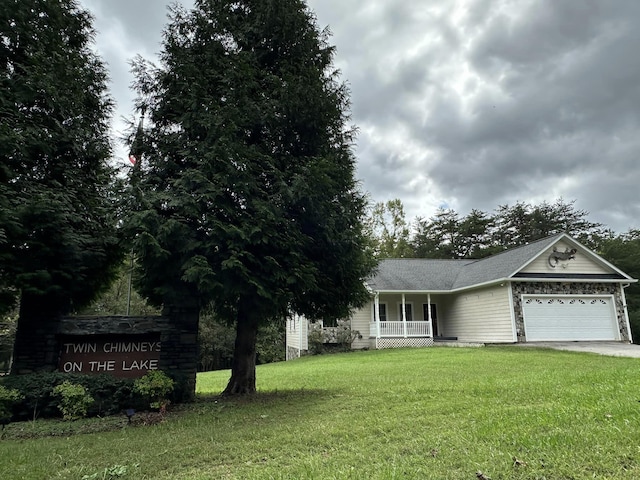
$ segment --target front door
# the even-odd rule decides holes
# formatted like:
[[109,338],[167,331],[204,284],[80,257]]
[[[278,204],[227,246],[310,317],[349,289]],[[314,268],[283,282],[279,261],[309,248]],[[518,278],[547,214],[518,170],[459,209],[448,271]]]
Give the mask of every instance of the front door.
[[436,304],[423,304],[423,317],[424,321],[429,321],[429,306],[431,310],[432,332],[432,336],[439,336],[438,330],[437,319],[437,311]]

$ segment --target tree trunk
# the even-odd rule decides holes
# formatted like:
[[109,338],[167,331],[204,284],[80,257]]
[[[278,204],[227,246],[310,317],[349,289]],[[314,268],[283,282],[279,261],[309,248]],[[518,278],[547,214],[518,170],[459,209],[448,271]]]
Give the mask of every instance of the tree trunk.
[[256,342],[258,327],[258,316],[256,310],[251,308],[250,303],[240,300],[238,309],[236,338],[232,366],[232,373],[228,385],[222,393],[223,396],[231,396],[252,394],[256,392]]

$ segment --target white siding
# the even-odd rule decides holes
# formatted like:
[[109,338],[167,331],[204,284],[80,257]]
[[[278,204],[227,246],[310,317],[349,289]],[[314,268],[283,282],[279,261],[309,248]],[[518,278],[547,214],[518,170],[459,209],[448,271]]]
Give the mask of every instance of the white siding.
[[300,350],[308,350],[308,334],[307,321],[305,317],[298,315],[290,315],[286,321],[286,346],[295,348]]
[[445,314],[439,318],[443,336],[455,336],[462,342],[512,343],[516,341],[513,328],[512,313],[510,306],[508,284],[497,286],[463,292],[447,299]]
[[354,311],[351,318],[351,326],[352,332],[358,330],[363,338],[360,339],[356,338],[352,345],[352,349],[357,349],[368,348],[370,345],[369,334],[370,336],[369,327],[373,310],[372,303],[373,305],[373,299],[371,302],[361,309]]
[[610,273],[613,271],[595,262],[592,256],[579,248],[573,260],[562,261],[554,268],[549,265],[549,257],[553,252],[554,246],[558,252],[562,252],[573,247],[562,241],[557,243],[542,254],[533,262],[523,269],[520,273],[552,273],[556,272],[561,273],[586,274],[597,274]]

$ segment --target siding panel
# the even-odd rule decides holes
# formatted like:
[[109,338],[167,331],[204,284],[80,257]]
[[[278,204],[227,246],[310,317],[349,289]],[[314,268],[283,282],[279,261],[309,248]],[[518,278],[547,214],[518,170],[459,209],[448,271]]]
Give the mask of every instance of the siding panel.
[[469,291],[449,298],[447,302],[445,317],[440,319],[443,336],[457,336],[459,341],[502,343],[512,343],[516,341],[514,336],[512,316],[509,299],[509,287],[504,285]]
[[[575,259],[569,260],[565,262],[561,262],[554,268],[549,265],[549,257],[553,251],[553,247],[551,247],[533,262],[521,271],[521,273],[561,273],[566,274],[570,273],[575,274],[601,274],[612,273],[613,271],[595,262],[591,256],[579,249],[575,255]],[[571,248],[568,243],[562,242],[558,242],[554,245],[558,252],[564,252],[566,248]]]
[[358,349],[367,348],[370,346],[369,333],[369,325],[372,317],[373,307],[373,299],[371,302],[361,309],[355,310],[352,315],[351,320],[351,326],[352,332],[358,330],[363,338],[360,339],[356,338],[352,345],[352,349]]
[[308,322],[305,317],[298,315],[289,315],[286,320],[286,346],[303,350],[308,350]]

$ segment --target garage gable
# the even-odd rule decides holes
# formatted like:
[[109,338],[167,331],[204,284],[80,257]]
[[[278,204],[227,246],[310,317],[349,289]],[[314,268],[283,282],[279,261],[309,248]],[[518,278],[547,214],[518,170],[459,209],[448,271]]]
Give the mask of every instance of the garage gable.
[[563,236],[557,241],[543,250],[513,276],[522,277],[531,274],[536,276],[559,277],[586,275],[606,276],[612,278],[626,278],[624,274],[592,251],[574,241],[569,236]]

